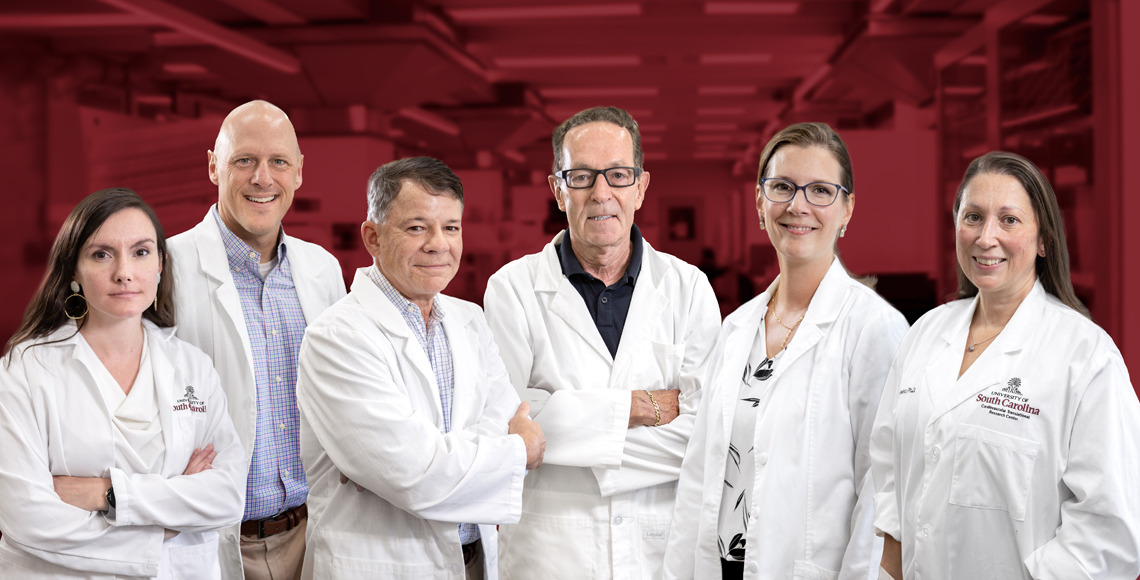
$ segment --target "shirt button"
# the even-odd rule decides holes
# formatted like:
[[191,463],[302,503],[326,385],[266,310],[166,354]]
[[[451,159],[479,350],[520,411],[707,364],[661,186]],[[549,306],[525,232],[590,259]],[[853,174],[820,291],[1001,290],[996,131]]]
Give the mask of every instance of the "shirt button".
[[289,475],[289,471],[288,469],[284,469],[283,471],[283,475],[286,477],[290,476]]
[[608,303],[608,297],[604,296],[602,297],[601,298],[601,302],[604,304]]
[[276,376],[274,381],[279,383],[283,380],[281,376]]
[[757,454],[756,461],[761,465],[765,465],[768,461],[768,454],[766,453],[762,453],[758,455]]
[[271,329],[270,331],[270,335],[272,336],[276,336],[277,334],[277,330],[275,329]]
[[257,259],[258,257],[256,253],[257,252],[251,251],[249,253],[249,258],[252,259]]
[[613,524],[616,525],[621,525],[623,520],[622,516],[618,515],[620,516],[615,516],[613,519]]
[[287,428],[287,427],[286,423],[283,422],[279,424],[279,429],[282,430],[286,430]]

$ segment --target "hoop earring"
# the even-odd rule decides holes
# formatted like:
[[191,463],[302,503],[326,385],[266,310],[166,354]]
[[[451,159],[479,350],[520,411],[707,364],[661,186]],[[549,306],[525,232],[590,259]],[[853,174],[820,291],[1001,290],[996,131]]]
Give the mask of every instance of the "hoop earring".
[[[70,285],[70,287],[73,293],[65,298],[63,311],[67,317],[73,320],[81,320],[88,314],[89,308],[88,304],[84,296],[79,293],[80,287],[78,283],[73,280]],[[68,312],[68,303],[71,299],[78,297],[83,303],[83,311],[80,315],[74,316]]]
[[158,289],[161,283],[161,272],[159,272],[157,276],[156,289],[156,293],[154,302],[153,307],[156,314],[158,314],[159,309],[159,305],[158,301],[159,293]]

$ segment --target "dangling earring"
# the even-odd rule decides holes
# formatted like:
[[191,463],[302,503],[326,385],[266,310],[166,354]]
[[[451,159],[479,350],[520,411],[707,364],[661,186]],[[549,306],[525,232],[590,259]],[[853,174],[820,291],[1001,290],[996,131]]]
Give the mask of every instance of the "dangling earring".
[[[85,298],[80,292],[80,285],[73,279],[70,284],[70,288],[73,293],[65,298],[64,307],[64,312],[67,317],[73,320],[79,320],[84,318],[87,314],[89,309],[88,304]],[[82,300],[84,309],[82,313],[76,316],[74,316],[68,312],[68,303],[71,299],[77,297]]]
[[156,293],[153,307],[156,314],[158,313],[159,306],[158,299],[159,293],[158,288],[160,287],[161,279],[161,271],[157,274],[156,289]]
[[841,228],[839,233],[839,237],[844,237],[847,227],[845,223]]
[[759,216],[759,227],[762,231],[766,230],[766,226],[765,221],[763,215]]

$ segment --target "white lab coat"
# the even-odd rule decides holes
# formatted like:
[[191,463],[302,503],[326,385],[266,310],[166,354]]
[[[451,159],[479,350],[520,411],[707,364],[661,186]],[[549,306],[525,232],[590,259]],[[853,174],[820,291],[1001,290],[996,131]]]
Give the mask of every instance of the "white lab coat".
[[[904,317],[871,289],[850,277],[836,259],[822,280],[797,331],[780,358],[771,379],[752,388],[762,413],[757,416],[754,439],[756,472],[749,496],[751,523],[746,533],[745,578],[781,580],[793,578],[862,580],[877,575],[881,549],[872,528],[873,492],[870,473],[869,438],[884,381],[896,349],[908,326]],[[713,354],[698,417],[682,467],[665,564],[666,578],[719,578],[721,563],[718,529],[729,443],[740,393],[741,373],[749,359],[769,302],[780,282],[778,278],[768,289],[726,318]]]
[[1104,330],[1045,292],[1039,281],[1003,330],[959,379],[958,375],[976,300],[958,300],[924,315],[905,338],[890,372],[872,435],[872,467],[877,488],[875,526],[900,541],[905,579],[1134,579],[1140,571],[1140,406],[1119,351]]
[[[113,410],[108,408],[94,375],[102,363],[74,334],[75,324],[66,324],[40,343],[68,337],[61,342],[30,347],[30,341],[19,344],[0,364],[0,484],[4,499],[0,504],[0,576],[6,578],[37,579],[145,577],[218,579],[218,529],[241,520],[245,476],[241,445],[226,411],[226,402],[209,359],[198,350],[174,337],[172,329],[162,329],[144,320],[152,366],[165,452],[160,473],[128,473],[115,467]],[[52,476],[111,477],[117,505],[112,517],[65,504],[54,491]],[[182,476],[193,450],[213,443],[217,454],[212,469],[188,476]],[[189,386],[205,413],[180,404]],[[164,543],[164,527],[182,532]]]
[[[542,425],[547,440],[543,466],[527,475],[521,523],[500,529],[501,573],[506,578],[626,579],[660,577],[682,456],[693,425],[707,360],[720,326],[719,307],[706,277],[692,266],[643,244],[642,268],[636,284],[616,357],[611,357],[579,293],[563,275],[555,247],[564,232],[540,252],[507,265],[489,279],[484,306],[514,386],[532,406],[532,416]],[[665,426],[628,428],[632,389],[679,389],[681,415]]]
[[[166,241],[172,258],[176,292],[177,336],[201,349],[212,358],[228,400],[230,414],[244,448],[246,476],[252,456],[256,426],[257,400],[250,342],[238,292],[233,280],[219,228],[212,214],[208,211],[203,221],[193,228]],[[319,246],[283,234],[293,275],[293,280],[306,322],[312,322],[327,307],[345,295],[343,278],[336,258]],[[223,579],[238,580],[244,577],[240,552],[240,525],[222,531],[221,548]]]
[[[479,306],[439,294],[435,299],[445,314],[442,324],[452,353],[454,380],[451,431],[444,433],[439,389],[427,355],[399,311],[367,275],[367,269],[359,269],[348,296],[327,310],[307,331],[299,359],[298,402],[302,415],[302,454],[310,487],[310,518],[303,576],[307,578],[346,580],[388,578],[464,578],[464,567],[457,523],[479,523],[487,580],[497,579],[496,525],[518,522],[527,450],[521,437],[507,434],[507,427],[520,402],[511,385]],[[365,490],[339,482],[342,474]]]

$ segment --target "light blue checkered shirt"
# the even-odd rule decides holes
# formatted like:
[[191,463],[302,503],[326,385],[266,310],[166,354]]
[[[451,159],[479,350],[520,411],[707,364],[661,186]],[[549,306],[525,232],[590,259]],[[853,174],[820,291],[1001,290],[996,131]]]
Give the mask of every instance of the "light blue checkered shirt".
[[[414,334],[427,355],[439,387],[444,426],[444,432],[450,432],[453,401],[454,379],[453,361],[448,341],[442,325],[445,314],[438,301],[434,300],[429,317],[430,325],[426,325],[420,308],[401,294],[392,285],[376,267],[367,268],[368,276],[400,312],[405,321]],[[478,527],[474,524],[459,524],[460,543],[464,545],[474,542],[480,538]]]
[[263,519],[306,502],[308,490],[299,450],[299,415],[295,394],[297,359],[306,323],[293,281],[286,245],[281,242],[278,247],[278,264],[263,279],[259,270],[261,255],[225,227],[215,206],[210,210],[220,229],[231,274],[238,292],[252,351],[256,392],[257,418],[253,453],[247,480],[246,500],[243,521]]

